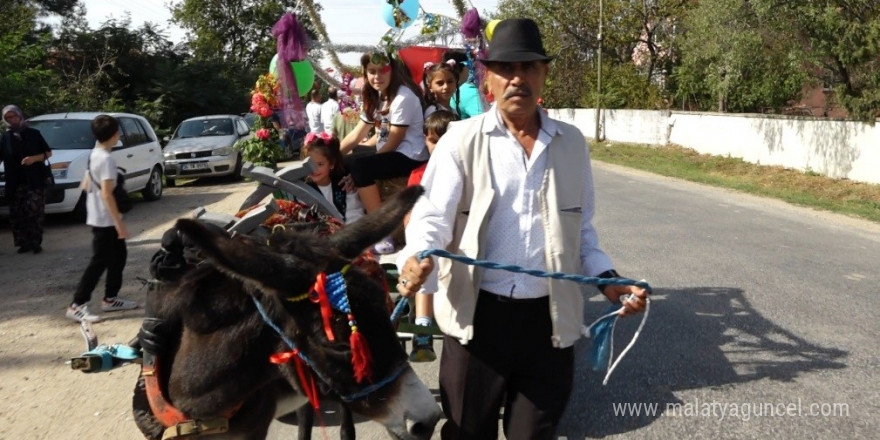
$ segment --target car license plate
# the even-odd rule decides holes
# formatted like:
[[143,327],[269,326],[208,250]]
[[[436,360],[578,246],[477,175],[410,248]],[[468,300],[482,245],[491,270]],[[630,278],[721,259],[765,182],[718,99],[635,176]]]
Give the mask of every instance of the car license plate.
[[184,163],[186,164],[182,164],[181,169],[185,171],[188,170],[196,170],[209,169],[208,164],[204,163]]

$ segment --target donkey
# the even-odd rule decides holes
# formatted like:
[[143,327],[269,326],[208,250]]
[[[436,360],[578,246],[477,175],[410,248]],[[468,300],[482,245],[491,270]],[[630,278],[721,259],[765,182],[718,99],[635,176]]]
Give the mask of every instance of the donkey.
[[[275,228],[265,241],[233,235],[194,220],[179,219],[175,227],[195,245],[205,260],[164,289],[155,314],[178,329],[180,337],[162,350],[152,369],[145,355],[144,371],[136,386],[133,404],[136,423],[147,438],[155,440],[195,434],[210,434],[211,439],[264,439],[273,418],[289,411],[284,402],[317,400],[314,380],[320,381],[354,412],[383,424],[392,439],[428,439],[442,414],[433,396],[412,370],[390,321],[384,289],[349,263],[374,243],[391,232],[422,193],[420,186],[405,190],[371,214],[328,237],[321,237],[304,228]],[[319,297],[316,280],[325,277],[344,280],[348,309],[336,310]]]

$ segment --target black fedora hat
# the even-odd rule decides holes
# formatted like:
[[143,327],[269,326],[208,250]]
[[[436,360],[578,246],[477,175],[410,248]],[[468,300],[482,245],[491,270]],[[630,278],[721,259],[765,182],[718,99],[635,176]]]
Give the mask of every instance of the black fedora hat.
[[515,62],[548,61],[553,59],[546,54],[543,45],[541,35],[536,22],[530,19],[507,19],[498,23],[495,27],[491,41],[489,42],[488,55],[479,60],[484,63],[499,62]]

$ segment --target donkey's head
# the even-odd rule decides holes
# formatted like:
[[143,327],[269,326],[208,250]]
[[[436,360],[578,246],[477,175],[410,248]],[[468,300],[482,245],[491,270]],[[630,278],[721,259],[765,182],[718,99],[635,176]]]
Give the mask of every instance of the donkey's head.
[[[270,318],[301,353],[300,358],[354,411],[384,424],[390,433],[397,438],[429,438],[441,413],[431,393],[413,372],[390,321],[384,290],[364,273],[350,266],[351,261],[371,245],[391,233],[422,192],[420,186],[404,190],[377,210],[329,237],[321,237],[308,231],[276,228],[265,243],[238,239],[194,220],[179,220],[176,227],[194,242],[213,267],[242,283],[247,291],[257,298]],[[345,295],[330,295],[330,302],[348,302],[348,307],[322,307],[323,299],[316,294],[316,280],[325,275],[332,279],[324,286],[331,291],[334,279],[344,285]],[[363,350],[352,350],[352,341],[363,340],[370,355],[368,365],[362,361],[353,363],[353,356],[362,358]],[[282,373],[298,388],[299,382],[292,362],[282,366]]]

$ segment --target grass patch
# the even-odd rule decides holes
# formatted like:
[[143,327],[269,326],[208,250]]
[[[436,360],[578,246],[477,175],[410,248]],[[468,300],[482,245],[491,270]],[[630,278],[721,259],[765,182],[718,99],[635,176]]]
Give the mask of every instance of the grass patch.
[[714,156],[677,146],[652,146],[606,142],[590,145],[592,159],[638,169],[662,175],[740,191],[751,194],[779,199],[790,203],[857,217],[880,223],[880,185],[855,182],[849,180],[828,178],[809,171],[805,172],[774,166],[763,166],[749,163],[737,158]]

